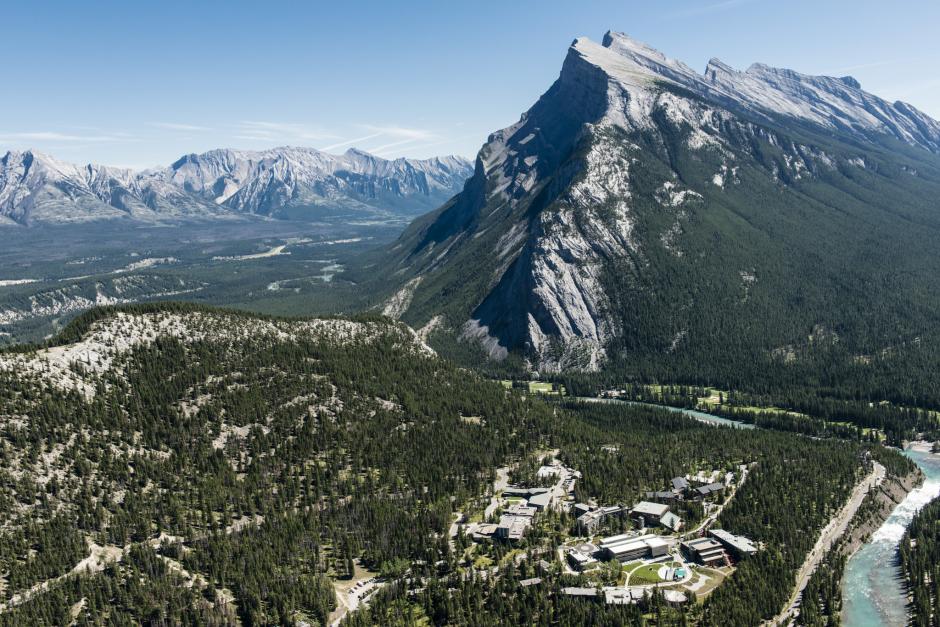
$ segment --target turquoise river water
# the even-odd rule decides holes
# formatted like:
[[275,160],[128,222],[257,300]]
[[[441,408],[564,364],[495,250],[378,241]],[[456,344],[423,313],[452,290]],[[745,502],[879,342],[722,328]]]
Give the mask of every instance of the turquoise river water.
[[[866,543],[851,557],[846,566],[842,585],[843,605],[842,622],[847,627],[895,627],[907,624],[907,601],[896,559],[897,551],[901,538],[917,512],[932,499],[940,495],[940,455],[910,449],[904,452],[924,473],[927,478],[922,486],[910,492]],[[694,410],[673,408],[628,401],[619,401],[633,404],[653,406],[683,413],[697,420],[711,424],[753,428],[753,425],[738,422]]]
[[597,402],[620,403],[661,409],[684,414],[694,419],[704,423],[748,429],[754,429],[754,425],[725,418],[696,410],[683,408],[679,408],[656,404],[637,401],[588,397],[578,397],[578,400],[589,402]]
[[920,467],[926,476],[925,484],[908,494],[866,544],[849,559],[843,579],[843,624],[847,627],[862,627],[899,626],[907,623],[906,597],[896,560],[897,549],[903,534],[917,512],[932,499],[940,494],[940,456],[909,449],[905,454]]

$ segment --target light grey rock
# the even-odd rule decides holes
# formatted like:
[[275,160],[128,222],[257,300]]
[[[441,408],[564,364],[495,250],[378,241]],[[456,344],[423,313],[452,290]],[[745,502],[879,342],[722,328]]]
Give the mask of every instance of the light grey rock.
[[460,157],[441,157],[424,160],[401,159],[387,160],[354,149],[338,156],[307,148],[283,147],[260,152],[219,150],[185,156],[167,168],[140,172],[97,165],[77,166],[34,151],[9,152],[0,159],[0,217],[17,222],[69,222],[119,218],[146,220],[233,218],[243,214],[274,215],[287,207],[331,207],[372,208],[414,215],[437,205],[459,191],[472,170],[470,163]]

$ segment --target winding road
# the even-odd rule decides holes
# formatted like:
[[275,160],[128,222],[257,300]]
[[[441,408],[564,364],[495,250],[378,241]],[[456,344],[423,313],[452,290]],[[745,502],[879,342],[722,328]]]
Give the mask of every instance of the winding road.
[[509,482],[509,475],[510,467],[506,466],[498,469],[496,479],[493,484],[493,493],[489,504],[485,509],[483,517],[484,521],[488,519],[496,510],[500,503],[498,494],[508,486]]

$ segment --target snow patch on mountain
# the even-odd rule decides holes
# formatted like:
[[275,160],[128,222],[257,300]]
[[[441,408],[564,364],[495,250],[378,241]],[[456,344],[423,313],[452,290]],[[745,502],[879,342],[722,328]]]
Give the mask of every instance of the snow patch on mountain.
[[121,218],[148,220],[191,218],[230,218],[245,214],[272,214],[290,205],[344,204],[382,208],[389,204],[414,202],[417,209],[430,208],[458,191],[473,171],[470,163],[459,157],[441,157],[423,160],[403,159],[387,160],[353,149],[339,156],[307,148],[283,147],[264,151],[213,150],[199,155],[187,155],[166,168],[140,172],[97,165],[77,166],[34,151],[9,152],[0,159],[0,218],[17,223],[40,222],[69,222]]

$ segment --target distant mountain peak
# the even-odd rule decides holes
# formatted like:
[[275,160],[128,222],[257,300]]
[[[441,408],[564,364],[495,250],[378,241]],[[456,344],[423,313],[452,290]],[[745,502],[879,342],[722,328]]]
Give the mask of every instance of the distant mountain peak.
[[846,75],[846,76],[839,77],[841,81],[850,87],[860,90],[862,89],[861,83],[855,78],[851,76]]
[[208,217],[225,214],[276,214],[286,207],[346,206],[386,211],[403,209],[412,215],[431,209],[459,191],[473,167],[464,159],[447,157],[442,160],[384,159],[353,148],[338,156],[310,148],[285,146],[259,151],[247,151],[222,148],[182,156],[167,167],[140,172],[92,164],[77,166],[34,151],[9,152],[0,159],[0,217],[19,222],[47,222],[80,221],[123,217],[150,220]]

